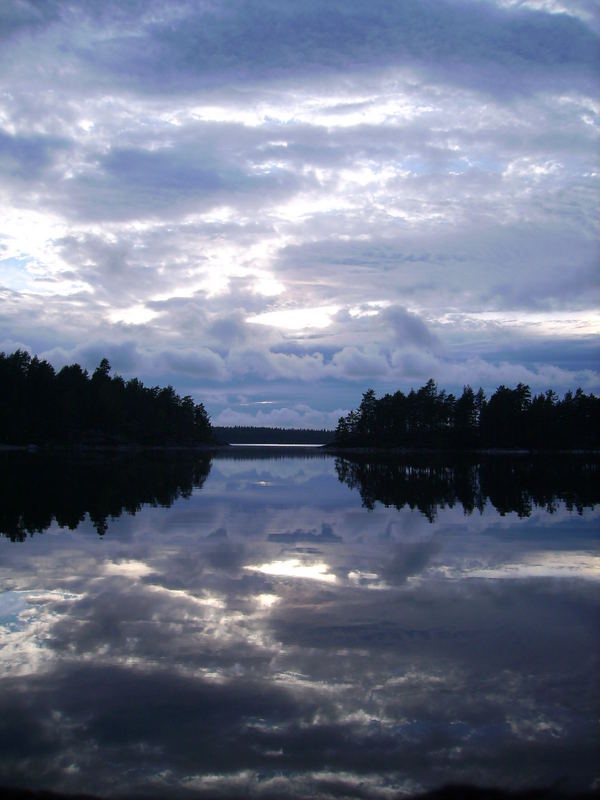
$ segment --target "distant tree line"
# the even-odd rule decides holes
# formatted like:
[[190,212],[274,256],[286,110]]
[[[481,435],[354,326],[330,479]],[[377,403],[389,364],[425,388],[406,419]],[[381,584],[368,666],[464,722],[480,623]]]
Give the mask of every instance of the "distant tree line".
[[319,429],[291,429],[264,427],[240,426],[215,426],[213,430],[217,439],[225,443],[250,444],[324,444],[333,441],[334,435],[333,430]]
[[109,445],[133,443],[145,445],[162,444],[195,444],[212,440],[212,428],[209,417],[202,403],[195,403],[190,396],[180,397],[170,385],[163,388],[146,386],[136,378],[125,381],[120,375],[110,375],[111,366],[105,357],[91,375],[77,363],[65,366],[57,372],[47,361],[32,357],[22,349],[10,354],[0,353],[0,444],[74,444]]
[[513,390],[501,384],[488,400],[481,387],[476,393],[470,386],[465,386],[460,398],[439,389],[431,378],[424,386],[407,394],[400,391],[377,398],[372,388],[366,391],[358,408],[339,420],[335,433],[334,444],[341,447],[363,446],[380,447],[527,448],[557,449],[600,448],[600,399],[592,394],[587,395],[579,388],[575,393],[568,391],[561,400],[552,389],[533,397],[529,386],[519,383]]

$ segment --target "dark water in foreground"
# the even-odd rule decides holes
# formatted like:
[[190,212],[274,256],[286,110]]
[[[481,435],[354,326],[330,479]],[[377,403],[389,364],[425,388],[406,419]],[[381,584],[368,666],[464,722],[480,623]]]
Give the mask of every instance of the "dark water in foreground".
[[508,788],[559,785],[567,790],[600,786],[599,690],[600,483],[597,464],[581,459],[394,460],[349,461],[311,451],[282,455],[252,450],[214,458],[106,456],[79,460],[12,454],[1,458],[0,555],[0,784],[102,793],[213,797],[387,798],[456,781]]

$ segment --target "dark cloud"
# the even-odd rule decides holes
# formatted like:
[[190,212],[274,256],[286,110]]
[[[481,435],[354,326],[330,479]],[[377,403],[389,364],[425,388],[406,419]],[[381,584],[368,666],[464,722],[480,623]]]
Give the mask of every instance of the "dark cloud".
[[246,549],[241,543],[230,543],[226,541],[218,541],[206,551],[206,560],[213,569],[224,570],[229,572],[238,570],[243,566],[244,560],[247,556]]
[[284,170],[263,175],[254,175],[233,163],[226,163],[219,168],[209,154],[194,155],[180,151],[151,152],[129,149],[112,151],[95,162],[93,171],[82,175],[71,182],[62,201],[63,207],[70,208],[75,216],[87,220],[130,220],[135,218],[160,216],[177,219],[182,213],[209,209],[220,203],[251,204],[255,207],[257,196],[264,203],[278,196],[289,194],[299,186],[296,176]]
[[242,343],[249,337],[250,333],[246,324],[244,314],[240,311],[232,313],[228,313],[217,318],[207,326],[207,334],[215,344],[217,349],[222,348],[228,349],[233,345],[238,345]]
[[163,352],[162,357],[167,367],[178,374],[184,374],[192,376],[212,378],[220,378],[226,375],[226,368],[224,363],[221,358],[217,354],[206,348],[196,348],[187,352],[181,350],[175,351],[167,351]]
[[421,573],[427,566],[431,560],[441,549],[439,543],[433,540],[422,542],[397,543],[382,568],[382,576],[393,585],[404,583],[408,577]]
[[403,344],[410,344],[423,347],[431,347],[439,344],[438,340],[430,331],[425,323],[416,315],[408,312],[404,309],[399,307],[390,307],[382,312],[381,316],[383,325],[390,325],[396,334],[396,340]]
[[591,66],[598,54],[598,39],[580,20],[566,15],[527,10],[501,10],[491,4],[416,2],[389,4],[382,1],[374,3],[330,4],[326,9],[320,4],[310,3],[297,6],[267,2],[224,7],[216,5],[206,6],[201,13],[184,4],[162,18],[146,17],[141,38],[135,27],[140,20],[135,10],[128,25],[115,31],[109,39],[94,42],[94,48],[83,52],[97,70],[118,73],[120,81],[152,88],[185,90],[241,81],[245,83],[270,79],[310,77],[323,72],[339,72],[359,66],[363,69],[405,63],[457,83],[501,93],[526,90],[549,80],[565,76],[591,84]]
[[0,38],[7,39],[26,32],[33,33],[44,29],[49,23],[56,22],[60,17],[60,9],[62,4],[60,0],[20,0],[20,2],[4,3],[0,9]]
[[58,138],[38,135],[22,136],[8,134],[0,130],[0,171],[6,180],[17,178],[29,182],[40,177],[47,168],[51,165],[56,154],[62,152],[70,146],[69,142]]

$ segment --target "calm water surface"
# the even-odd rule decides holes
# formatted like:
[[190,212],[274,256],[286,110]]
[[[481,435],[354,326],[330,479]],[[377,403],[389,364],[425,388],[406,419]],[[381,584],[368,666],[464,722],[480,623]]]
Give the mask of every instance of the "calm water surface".
[[213,797],[390,797],[459,781],[503,787],[529,787],[559,783],[567,789],[600,785],[598,710],[600,570],[598,464],[575,459],[404,460],[354,461],[307,450],[283,455],[239,450],[216,458],[100,457],[79,460],[5,454],[1,462],[0,562],[0,784],[102,793]]

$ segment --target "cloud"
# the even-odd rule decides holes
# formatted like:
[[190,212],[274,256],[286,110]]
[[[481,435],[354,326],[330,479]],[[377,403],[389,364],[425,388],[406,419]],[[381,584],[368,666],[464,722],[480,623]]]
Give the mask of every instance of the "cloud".
[[138,219],[142,217],[176,219],[187,212],[207,210],[226,202],[232,206],[252,204],[255,208],[257,196],[263,202],[283,193],[288,195],[296,185],[295,176],[282,170],[263,175],[253,175],[230,162],[220,168],[214,165],[214,158],[211,153],[197,154],[180,150],[153,151],[149,152],[130,149],[113,151],[96,159],[94,172],[76,177],[69,186],[64,205],[71,208],[77,217],[93,221]]
[[208,326],[208,334],[218,343],[223,346],[230,346],[244,341],[247,336],[247,330],[241,313],[236,313],[223,317],[218,318]]
[[203,377],[221,379],[227,377],[227,368],[223,361],[217,354],[206,348],[200,348],[193,350],[163,351],[162,358],[167,368],[180,375],[185,374],[194,377]]
[[212,421],[215,426],[259,426],[266,427],[324,429],[329,430],[335,429],[339,418],[347,413],[348,409],[336,408],[329,410],[324,410],[312,407],[307,403],[301,403],[291,407],[284,406],[266,411],[261,409],[255,412],[243,411],[230,407],[226,407],[215,416]]
[[399,307],[390,307],[382,311],[381,316],[383,325],[390,325],[394,332],[397,341],[405,346],[408,345],[418,346],[429,348],[439,344],[438,340],[430,331],[425,323],[416,315],[410,313]]
[[136,341],[130,339],[116,343],[107,341],[99,341],[92,344],[83,344],[69,351],[59,348],[39,353],[40,357],[59,367],[78,362],[92,372],[103,358],[108,358],[114,373],[134,373],[137,369],[144,369],[144,356],[138,349]]
[[355,404],[368,384],[384,392],[434,378],[450,390],[462,383],[556,382],[558,392],[577,383],[597,391],[598,283],[598,28],[588,2],[445,2],[296,4],[210,4],[23,2],[3,7],[1,67],[9,90],[0,95],[0,212],[4,221],[0,239],[0,338],[57,360],[84,358],[89,369],[101,348],[129,376],[137,373],[147,383],[167,382],[198,400],[213,399],[212,417],[248,420],[249,407],[236,408],[235,398],[264,399],[265,382],[282,401],[281,420],[319,424]]
[[49,24],[59,19],[60,13],[60,2],[49,0],[43,3],[35,2],[35,0],[26,0],[22,2],[5,4],[0,11],[0,30],[3,39],[9,39],[21,34],[26,31],[36,31],[44,28]]
[[182,3],[169,10],[141,15],[138,7],[121,14],[109,37],[89,40],[77,55],[97,71],[111,74],[121,85],[155,91],[211,89],[220,83],[259,83],[269,79],[311,78],[311,73],[338,73],[359,64],[377,69],[401,61],[432,75],[497,91],[527,87],[529,74],[540,80],[565,74],[581,79],[595,57],[595,37],[580,19],[562,14],[551,15],[530,9],[500,9],[494,4],[414,2],[397,5],[357,2],[351,8],[337,3],[326,9],[311,2],[300,7],[261,3],[251,9],[244,5],[226,8],[215,4],[194,10]]
[[69,142],[53,137],[39,136],[19,136],[6,133],[0,130],[0,172],[5,180],[15,178],[28,182],[41,177],[45,169],[51,165],[55,157],[68,146]]
[[390,373],[390,365],[385,355],[373,348],[369,351],[354,347],[345,347],[334,355],[332,359],[332,365],[338,375],[345,377],[364,379],[370,377],[375,379],[388,377]]
[[382,575],[391,585],[401,585],[411,576],[418,575],[426,568],[432,559],[441,549],[439,543],[433,540],[422,542],[397,543],[382,569]]

